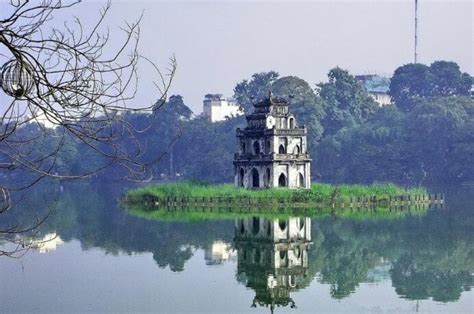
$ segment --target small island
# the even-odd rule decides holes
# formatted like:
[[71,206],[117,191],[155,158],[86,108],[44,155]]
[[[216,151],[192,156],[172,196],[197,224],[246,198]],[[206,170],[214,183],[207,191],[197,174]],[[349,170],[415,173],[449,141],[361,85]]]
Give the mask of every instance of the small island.
[[217,207],[240,208],[246,207],[271,208],[340,208],[400,205],[408,205],[434,203],[443,203],[444,195],[433,195],[427,194],[424,188],[415,188],[407,189],[391,184],[355,185],[334,185],[319,183],[313,183],[311,189],[291,189],[283,188],[253,189],[237,188],[229,184],[214,185],[195,182],[179,183],[159,184],[128,191],[123,198],[123,202],[127,205],[138,205],[149,208],[163,208],[172,206],[189,207]]

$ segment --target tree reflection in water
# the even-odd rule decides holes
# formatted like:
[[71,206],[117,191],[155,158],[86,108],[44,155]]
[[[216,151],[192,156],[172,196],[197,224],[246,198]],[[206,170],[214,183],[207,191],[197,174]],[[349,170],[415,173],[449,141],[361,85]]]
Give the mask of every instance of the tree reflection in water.
[[[463,291],[469,291],[474,284],[474,218],[472,214],[472,193],[449,198],[444,210],[431,210],[422,216],[407,216],[403,218],[360,219],[332,217],[314,217],[310,218],[288,217],[283,219],[242,216],[236,220],[209,220],[194,217],[189,221],[186,211],[182,213],[182,220],[176,221],[176,211],[169,220],[162,216],[157,220],[131,216],[117,205],[120,194],[126,188],[102,184],[92,185],[82,184],[68,184],[55,204],[57,209],[39,229],[36,235],[40,238],[55,232],[65,243],[75,239],[79,240],[84,250],[99,248],[110,254],[151,253],[158,266],[177,272],[185,270],[187,261],[193,256],[196,250],[205,250],[217,243],[229,250],[219,257],[208,254],[208,264],[213,265],[229,258],[232,242],[238,251],[237,264],[237,279],[255,291],[255,304],[293,305],[290,294],[317,282],[329,284],[331,296],[338,299],[344,298],[355,292],[360,284],[380,279],[373,275],[375,269],[383,273],[377,277],[390,279],[397,294],[401,297],[413,300],[431,299],[442,302],[458,301]],[[52,204],[44,199],[50,186],[44,185],[24,195],[30,204],[35,204],[39,215],[47,213]],[[2,216],[0,228],[16,220],[26,221],[31,215],[30,206],[11,208],[16,217]]]

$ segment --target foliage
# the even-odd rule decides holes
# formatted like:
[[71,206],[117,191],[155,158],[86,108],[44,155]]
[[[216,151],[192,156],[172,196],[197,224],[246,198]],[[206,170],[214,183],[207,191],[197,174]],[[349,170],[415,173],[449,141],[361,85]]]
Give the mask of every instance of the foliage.
[[328,74],[329,82],[317,85],[320,89],[320,95],[324,101],[325,118],[321,121],[325,131],[325,135],[332,135],[342,128],[347,127],[355,126],[363,122],[372,114],[376,111],[377,105],[360,83],[347,71],[340,68],[333,68]]
[[447,97],[454,96],[468,96],[473,82],[471,77],[466,73],[462,73],[459,67],[455,62],[441,61],[436,61],[429,66],[422,64],[406,64],[396,69],[390,83],[390,94],[395,103],[402,111],[409,112],[416,106],[417,102],[420,98]]
[[[474,125],[474,100],[467,97],[459,97],[453,96],[421,101],[406,118],[406,146],[409,150],[408,158],[413,168],[417,168],[427,175],[429,181],[442,182],[470,181],[474,180],[474,169],[468,166],[473,162],[474,137],[472,132]],[[409,141],[416,137],[416,141]]]
[[472,161],[474,142],[472,132],[474,123],[473,100],[467,97],[445,97],[428,100],[420,100],[415,109],[408,113],[403,113],[393,106],[382,108],[364,124],[357,127],[342,129],[333,136],[324,138],[319,146],[315,161],[323,180],[335,182],[359,182],[364,183],[377,182],[397,182],[407,185],[418,185],[427,183],[469,182],[474,179],[474,170],[470,165]]
[[253,74],[249,80],[246,79],[237,84],[234,89],[234,97],[237,102],[244,111],[247,114],[251,112],[253,108],[253,104],[257,101],[267,96],[271,89],[271,85],[278,79],[279,75],[276,71],[270,71],[266,72],[257,73]]

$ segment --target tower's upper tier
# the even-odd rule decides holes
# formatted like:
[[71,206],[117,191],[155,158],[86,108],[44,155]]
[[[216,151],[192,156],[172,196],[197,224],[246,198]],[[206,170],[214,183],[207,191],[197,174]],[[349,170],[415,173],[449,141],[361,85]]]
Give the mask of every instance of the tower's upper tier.
[[254,104],[255,110],[246,116],[247,121],[247,125],[246,129],[298,129],[295,117],[289,111],[289,104],[284,98],[273,97],[271,93],[269,93],[269,97]]

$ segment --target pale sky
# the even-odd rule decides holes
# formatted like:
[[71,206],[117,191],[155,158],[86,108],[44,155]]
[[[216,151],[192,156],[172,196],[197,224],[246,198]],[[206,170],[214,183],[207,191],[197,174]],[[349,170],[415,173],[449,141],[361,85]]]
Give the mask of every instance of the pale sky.
[[[123,0],[114,2],[107,23],[114,32],[123,21],[134,21],[143,11],[144,15],[141,27],[140,52],[164,67],[172,53],[177,57],[178,68],[171,92],[184,96],[185,103],[197,113],[201,113],[203,96],[208,93],[220,93],[231,97],[236,83],[256,72],[274,70],[279,72],[281,76],[296,75],[306,80],[312,86],[326,79],[326,74],[332,67],[339,66],[349,70],[353,74],[377,73],[391,75],[398,66],[412,62],[414,58],[414,0],[385,0],[301,1],[218,1],[212,2],[190,1],[141,1]],[[419,0],[419,62],[428,64],[436,60],[449,60],[457,62],[466,73],[474,74],[473,55],[473,1],[441,1]],[[154,74],[146,65],[140,71],[140,90],[135,101],[148,104],[158,98],[158,94],[150,83]],[[86,23],[97,16],[97,11],[104,2],[100,1],[86,1],[72,9],[70,14],[76,14]]]

